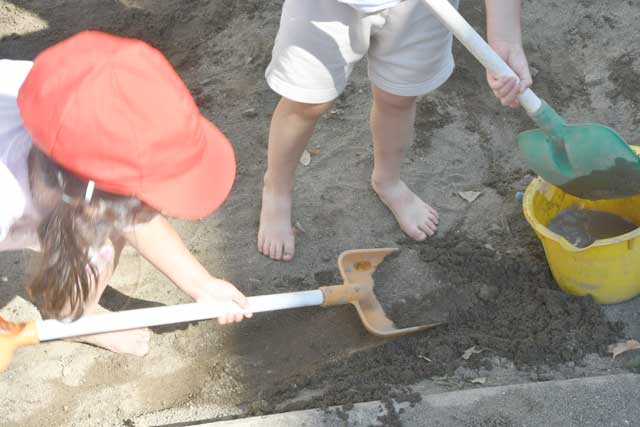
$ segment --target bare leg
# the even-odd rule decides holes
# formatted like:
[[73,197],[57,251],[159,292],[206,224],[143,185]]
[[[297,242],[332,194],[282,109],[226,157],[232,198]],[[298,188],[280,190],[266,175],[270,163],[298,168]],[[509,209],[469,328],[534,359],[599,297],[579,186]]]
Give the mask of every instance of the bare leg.
[[374,149],[374,169],[372,175],[372,187],[386,206],[391,210],[403,231],[410,237],[415,240],[421,241],[434,234],[438,224],[438,214],[433,208],[421,200],[416,194],[412,192],[400,178],[401,164],[405,157],[407,148],[411,143],[413,138],[416,107],[416,97],[404,97],[393,95],[374,86],[372,88],[373,94],[373,104],[370,118]]
[[[69,341],[81,342],[97,346],[113,352],[133,355],[138,356],[143,356],[147,354],[149,350],[150,330],[146,329],[138,329],[72,338]],[[121,251],[124,245],[124,238],[114,242],[114,257],[110,263],[103,269],[99,279],[98,285],[84,308],[83,317],[107,312],[109,311],[101,307],[98,303],[117,265]]]
[[257,243],[258,252],[273,259],[288,261],[293,258],[295,245],[293,229],[291,223],[292,195],[296,167],[303,152],[310,139],[318,119],[332,104],[304,104],[292,101],[283,97],[278,104],[274,112],[270,126],[267,169],[264,179],[260,220]]

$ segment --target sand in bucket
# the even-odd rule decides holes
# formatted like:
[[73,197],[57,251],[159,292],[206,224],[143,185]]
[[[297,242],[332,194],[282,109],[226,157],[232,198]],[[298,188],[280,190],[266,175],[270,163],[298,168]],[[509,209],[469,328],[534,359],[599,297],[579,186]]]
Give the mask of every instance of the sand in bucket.
[[575,246],[579,248],[583,248],[588,246],[597,240],[620,236],[636,229],[638,226],[632,222],[618,215],[608,212],[581,208],[577,206],[573,206],[558,213],[548,224],[548,228],[552,231],[562,236]]

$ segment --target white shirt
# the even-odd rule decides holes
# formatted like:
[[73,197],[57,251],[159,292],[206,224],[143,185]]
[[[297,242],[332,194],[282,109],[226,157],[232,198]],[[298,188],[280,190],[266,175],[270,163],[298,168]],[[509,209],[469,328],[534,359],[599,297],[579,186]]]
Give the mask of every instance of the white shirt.
[[16,100],[19,89],[33,65],[31,61],[0,60],[0,251],[27,248],[35,249],[39,247],[39,243],[36,231],[40,217],[33,204],[30,190],[27,160],[32,143],[31,139],[22,122]]
[[400,3],[402,0],[337,0],[338,2],[347,4],[359,11],[365,13],[371,13],[390,8]]
[[[17,93],[34,63],[30,61],[0,60],[0,251],[26,249],[41,250],[37,229],[42,217],[33,204],[29,178],[28,156],[32,145],[32,141],[28,131],[24,128],[17,103]],[[89,252],[90,262],[101,271],[110,263],[114,256],[114,249],[109,241],[99,249],[90,248]]]

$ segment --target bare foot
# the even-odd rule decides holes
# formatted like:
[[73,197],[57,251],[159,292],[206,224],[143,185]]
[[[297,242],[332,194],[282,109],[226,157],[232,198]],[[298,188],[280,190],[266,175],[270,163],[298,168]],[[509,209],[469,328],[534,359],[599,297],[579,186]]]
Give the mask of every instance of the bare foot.
[[421,241],[435,234],[438,224],[438,213],[430,206],[424,202],[408,188],[404,182],[400,180],[391,184],[376,182],[372,181],[372,187],[384,204],[391,210],[403,231],[414,240]]
[[268,189],[266,184],[263,190],[261,211],[257,245],[258,251],[274,260],[278,260],[289,261],[293,258],[295,245],[294,233],[291,224],[291,194],[279,194]]
[[150,330],[146,329],[138,329],[93,335],[69,339],[71,341],[81,342],[93,345],[117,353],[128,354],[141,357],[149,353]]

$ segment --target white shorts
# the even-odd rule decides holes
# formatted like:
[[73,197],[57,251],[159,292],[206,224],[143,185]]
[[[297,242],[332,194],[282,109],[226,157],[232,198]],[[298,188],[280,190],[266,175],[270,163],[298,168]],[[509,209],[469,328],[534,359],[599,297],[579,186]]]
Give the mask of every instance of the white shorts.
[[[298,102],[315,104],[328,102],[337,98],[347,85],[349,76],[355,64],[366,55],[368,60],[368,73],[370,81],[384,91],[401,96],[419,96],[435,90],[447,80],[453,71],[452,35],[438,20],[422,0],[406,0],[388,9],[373,13],[362,13],[345,4],[332,0],[286,0],[283,6],[279,30],[274,45],[271,62],[265,74],[269,86],[280,95]],[[458,0],[450,0],[457,8]]]

